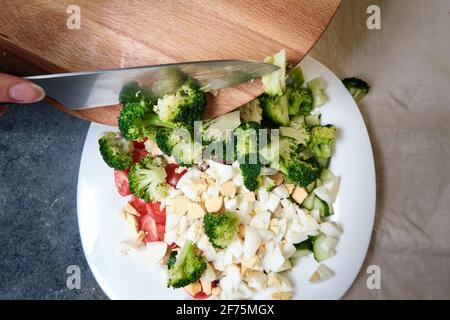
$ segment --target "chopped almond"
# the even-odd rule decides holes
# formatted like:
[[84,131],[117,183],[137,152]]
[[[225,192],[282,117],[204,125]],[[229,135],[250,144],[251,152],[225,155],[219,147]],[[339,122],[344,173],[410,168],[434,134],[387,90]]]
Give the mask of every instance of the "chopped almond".
[[293,192],[291,196],[298,204],[300,204],[305,200],[308,195],[308,193],[305,188],[296,187]]
[[256,201],[255,194],[254,192],[249,192],[239,195],[240,199],[240,201],[250,202],[254,202]]
[[145,237],[145,232],[142,230],[141,230],[137,233],[136,240],[141,241],[143,241]]
[[188,205],[191,201],[189,200],[183,196],[178,196],[171,199],[170,198],[170,202],[168,205],[166,210],[173,214],[182,215],[186,213],[188,209]]
[[277,172],[275,175],[269,176],[272,180],[274,180],[277,186],[282,184],[284,180],[284,177],[282,173],[281,172]]
[[290,184],[286,183],[285,185],[287,189],[289,194],[291,195],[295,188],[295,185],[294,184]]
[[204,208],[198,203],[194,202],[189,202],[188,205],[187,216],[189,219],[193,219],[202,218],[205,214],[206,213]]
[[279,233],[280,229],[278,219],[276,218],[272,218],[269,223],[269,230],[273,232],[275,235]]
[[214,287],[213,289],[212,287],[211,293],[213,296],[217,296],[221,293],[221,289],[218,287]]
[[244,239],[245,235],[245,226],[242,224],[241,223],[238,227],[238,234],[239,238]]
[[186,292],[192,296],[194,296],[198,293],[202,291],[202,287],[199,281],[197,281],[195,282],[190,284],[184,287],[184,289]]
[[321,277],[318,271],[314,271],[311,275],[309,279],[307,279],[311,282],[315,282],[321,279]]
[[211,295],[212,287],[212,285],[210,281],[204,281],[201,279],[200,279],[202,290],[205,294],[210,295]]
[[235,197],[237,189],[235,185],[234,185],[232,181],[227,181],[221,185],[220,188],[220,193],[224,196],[231,198]]
[[123,210],[124,213],[126,213],[136,216],[138,216],[139,218],[140,214],[131,204],[127,202],[124,206],[122,210]]
[[223,197],[221,196],[218,196],[214,197],[210,197],[206,198],[205,203],[205,207],[207,211],[212,213],[217,212],[222,208],[223,201]]
[[291,300],[293,296],[293,293],[291,292],[276,292],[272,294],[272,299],[275,300]]
[[131,228],[137,232],[138,230],[138,217],[132,214],[125,212],[123,212],[123,215],[126,221],[130,226]]

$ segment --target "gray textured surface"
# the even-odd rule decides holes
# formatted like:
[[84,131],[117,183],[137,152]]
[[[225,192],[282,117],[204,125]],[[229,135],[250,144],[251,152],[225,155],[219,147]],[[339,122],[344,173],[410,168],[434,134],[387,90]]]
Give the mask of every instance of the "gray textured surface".
[[[0,117],[0,255],[0,299],[92,299],[105,297],[89,270],[82,249],[78,230],[76,208],[76,192],[79,163],[84,140],[89,123],[66,115],[43,103],[32,105],[10,107],[4,116]],[[66,284],[68,265],[78,265],[81,270],[81,290],[68,290]]]

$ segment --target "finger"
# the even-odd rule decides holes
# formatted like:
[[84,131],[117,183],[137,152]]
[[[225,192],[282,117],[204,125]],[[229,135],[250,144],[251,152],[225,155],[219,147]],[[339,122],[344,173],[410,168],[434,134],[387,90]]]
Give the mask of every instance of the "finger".
[[5,106],[0,106],[0,118],[6,111],[7,107]]
[[30,81],[17,77],[5,74],[0,73],[0,102],[26,103],[30,103],[35,102],[41,100],[45,97],[45,93],[43,89]]

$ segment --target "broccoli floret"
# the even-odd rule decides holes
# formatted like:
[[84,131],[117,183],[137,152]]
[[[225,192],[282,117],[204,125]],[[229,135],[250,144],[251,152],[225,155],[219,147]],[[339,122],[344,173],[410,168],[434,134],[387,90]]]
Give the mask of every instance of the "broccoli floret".
[[350,93],[352,95],[356,102],[358,102],[369,92],[370,88],[366,81],[359,79],[360,78],[350,77],[352,78],[347,78],[343,80],[342,81],[345,86]]
[[325,91],[324,85],[321,79],[322,78],[315,78],[315,79],[308,81],[307,84],[308,88],[311,90],[311,94],[313,99],[313,107],[316,108],[320,107],[325,104],[328,100],[328,97]]
[[186,286],[197,281],[201,276],[206,269],[207,265],[203,257],[196,255],[195,251],[195,247],[191,240],[186,240],[186,241],[177,258],[175,263],[169,270],[168,287],[181,288]]
[[136,81],[132,81],[124,86],[121,90],[119,96],[119,101],[124,104],[127,103],[139,102],[142,100],[146,100],[156,102],[155,97],[153,93],[149,88],[145,87],[141,87]]
[[289,116],[289,108],[288,97],[287,95],[277,96],[272,96],[265,94],[263,94],[260,99],[263,112],[263,119],[269,126],[274,127],[285,126],[289,126],[290,121]]
[[[243,179],[244,186],[250,191],[256,191],[262,184],[262,180],[260,176],[261,172],[262,165],[259,160],[252,164],[250,160],[249,162],[247,158],[251,158],[251,155],[248,155],[246,160],[239,164]],[[255,159],[257,156],[257,154],[254,154]]]
[[270,161],[270,166],[284,173],[285,179],[288,183],[292,183],[302,187],[305,187],[318,178],[319,174],[319,168],[310,163],[303,161],[299,158],[301,147],[295,140],[287,137],[283,137],[279,139],[278,143],[274,142],[266,149],[264,149],[262,154]]
[[198,162],[202,154],[202,146],[198,143],[193,141],[191,133],[188,129],[182,128],[160,128],[156,133],[156,142],[160,150],[166,154],[166,155],[173,156],[176,162],[182,166],[189,167]]
[[335,138],[336,131],[335,127],[331,125],[325,126],[316,126],[312,128],[311,133],[311,138],[308,144],[308,147],[314,155],[319,158],[330,158],[332,151],[332,146],[334,142]]
[[286,56],[284,49],[277,53],[272,56],[266,57],[264,61],[266,63],[272,64],[281,68],[270,74],[262,76],[262,81],[265,89],[265,93],[271,96],[279,96],[283,95],[285,89],[286,65]]
[[262,108],[261,108],[259,99],[255,99],[240,107],[240,117],[243,122],[252,121],[256,122],[261,123],[262,117]]
[[204,93],[199,88],[193,79],[191,79],[186,81],[183,85],[172,94],[168,94],[158,99],[157,103],[154,107],[154,110],[158,115],[161,120],[184,126],[192,126],[194,121],[202,119],[206,104],[206,98]]
[[130,167],[133,161],[133,157],[132,153],[133,149],[133,143],[125,139],[118,133],[110,132],[106,132],[99,140],[99,146],[100,152],[106,164],[110,167],[118,170],[122,170],[126,169]]
[[214,247],[219,248],[225,249],[231,242],[237,233],[237,229],[239,222],[239,220],[236,214],[229,212],[223,213],[208,213],[204,215],[203,221],[205,233]]
[[290,86],[288,89],[289,101],[289,115],[306,115],[310,114],[313,108],[313,98],[310,90],[306,88],[295,88]]
[[295,123],[291,122],[291,126],[289,127],[281,127],[279,128],[279,132],[281,136],[288,137],[293,139],[299,144],[306,145],[310,139],[310,135],[309,128],[305,126],[307,125],[299,125]]
[[152,111],[152,101],[148,100],[141,100],[137,102],[129,102],[124,104],[119,116],[118,122],[120,133],[128,140],[135,140],[139,141],[143,140],[146,136],[151,134],[154,130],[154,126],[173,127],[173,124],[160,120],[157,114]]
[[134,164],[131,168],[129,174],[130,191],[136,196],[146,201],[160,201],[168,195],[170,187],[166,182],[166,173],[163,161],[161,158],[152,158],[151,156],[147,156],[138,163]]
[[177,256],[178,252],[174,250],[172,251],[171,251],[168,259],[167,264],[168,269],[170,269],[175,265],[177,258]]
[[260,131],[261,127],[259,123],[250,121],[251,122],[243,122],[239,127],[234,130],[235,140],[235,154],[237,160],[251,153],[257,153],[259,148],[258,145],[259,129]]

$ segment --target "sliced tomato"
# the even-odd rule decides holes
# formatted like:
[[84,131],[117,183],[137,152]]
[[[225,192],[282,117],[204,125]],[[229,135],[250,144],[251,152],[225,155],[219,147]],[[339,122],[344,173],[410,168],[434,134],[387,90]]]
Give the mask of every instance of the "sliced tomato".
[[158,237],[159,241],[164,241],[165,229],[165,224],[157,224],[157,229]]
[[174,242],[169,245],[168,246],[168,250],[169,252],[173,250],[174,249],[178,248],[179,246],[175,243]]
[[146,137],[143,141],[133,141],[133,145],[135,149],[145,149],[145,143],[147,139]]
[[159,233],[160,231],[156,222],[149,214],[144,214],[139,217],[139,230],[140,230],[144,231],[145,235],[144,239],[143,240],[145,243],[159,241],[160,237]]
[[156,202],[147,202],[146,205],[146,209],[147,213],[149,213],[156,222],[160,224],[165,224],[166,218],[166,212],[165,208],[161,209],[161,204],[162,203],[154,201]]
[[125,196],[130,195],[131,193],[128,180],[128,171],[126,170],[114,170],[114,176],[116,187],[120,195]]
[[133,162],[136,163],[143,159],[144,158],[148,155],[148,152],[144,149],[134,149],[133,152]]
[[146,204],[148,204],[145,201],[139,198],[134,195],[132,195],[131,200],[128,202],[142,215],[147,214]]
[[210,297],[210,295],[207,295],[205,292],[201,291],[196,294],[194,296],[195,299],[199,299],[201,300],[206,299]]
[[167,183],[174,187],[176,187],[177,184],[181,177],[186,173],[186,169],[185,168],[182,172],[178,173],[177,170],[179,167],[179,165],[175,164],[168,164],[165,168],[165,169],[167,175],[166,179]]

